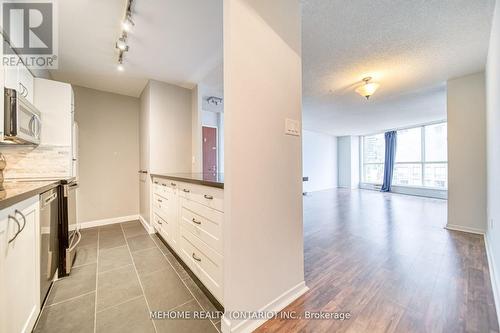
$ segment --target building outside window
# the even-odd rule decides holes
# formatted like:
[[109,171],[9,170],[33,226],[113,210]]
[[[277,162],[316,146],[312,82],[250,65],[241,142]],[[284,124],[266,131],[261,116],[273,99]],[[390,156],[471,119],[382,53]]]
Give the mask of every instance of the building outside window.
[[[447,189],[448,185],[447,176],[447,122],[400,130],[397,131],[397,141],[396,158],[393,176],[393,185],[400,186],[406,186],[423,187],[441,189]],[[362,178],[364,183],[375,184],[382,184],[383,180],[384,157],[385,153],[384,133],[380,134],[367,136],[362,137]]]

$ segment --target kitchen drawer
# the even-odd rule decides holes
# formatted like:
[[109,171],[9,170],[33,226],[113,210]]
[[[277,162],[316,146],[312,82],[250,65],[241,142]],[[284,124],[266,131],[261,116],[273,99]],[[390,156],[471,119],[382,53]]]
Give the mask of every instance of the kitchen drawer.
[[200,204],[196,202],[184,199],[181,199],[181,226],[199,238],[211,247],[221,254],[223,252],[222,231],[223,213]]
[[180,196],[182,197],[199,203],[222,212],[224,211],[224,205],[223,190],[221,189],[211,187],[192,184],[184,183],[180,183],[178,191]]
[[178,182],[167,180],[169,179],[164,179],[155,177],[154,179],[153,177],[153,190],[155,194],[166,197],[169,195],[175,195],[177,190]]
[[154,215],[154,222],[157,229],[166,241],[171,245],[173,237],[171,224],[169,223],[164,219],[162,219],[159,215],[155,214]]
[[223,278],[223,257],[210,248],[205,243],[185,229],[181,227],[181,252],[185,262],[213,295],[223,304]]
[[168,220],[169,218],[169,214],[168,205],[170,204],[168,199],[165,198],[155,194],[153,197],[153,212],[158,215],[163,219]]

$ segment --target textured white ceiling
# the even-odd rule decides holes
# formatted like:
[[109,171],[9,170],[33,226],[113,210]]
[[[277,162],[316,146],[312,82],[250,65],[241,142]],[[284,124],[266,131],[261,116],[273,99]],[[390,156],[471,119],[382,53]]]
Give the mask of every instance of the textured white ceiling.
[[[446,118],[446,92],[445,83],[447,79],[483,70],[486,59],[494,0],[349,0],[302,0],[303,9],[302,32],[304,128],[339,135],[360,134]],[[370,75],[382,84],[379,90],[367,101],[353,91],[363,77]]]
[[55,79],[101,90],[114,92],[138,97],[149,78],[172,83],[187,87],[191,87],[222,62],[222,0],[135,0],[133,7],[135,26],[129,36],[130,52],[126,53],[125,64],[126,69],[123,73],[116,70],[117,54],[114,45],[120,33],[120,23],[124,16],[126,0],[59,0],[59,52],[60,68],[56,71],[51,71],[51,76]]

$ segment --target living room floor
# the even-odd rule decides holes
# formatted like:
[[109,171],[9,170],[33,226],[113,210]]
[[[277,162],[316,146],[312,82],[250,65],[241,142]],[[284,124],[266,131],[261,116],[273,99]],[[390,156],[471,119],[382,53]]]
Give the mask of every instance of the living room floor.
[[215,307],[200,289],[169,250],[156,235],[149,235],[138,220],[124,223],[83,230],[78,252],[71,275],[55,282],[49,294],[34,332],[212,332],[220,332],[220,320],[181,320],[151,319],[149,311],[217,311]]
[[484,240],[480,235],[451,231],[444,228],[447,220],[447,201],[443,200],[362,190],[336,189],[308,194],[304,200],[305,280],[310,290],[284,310],[300,313],[307,311],[350,312],[350,320],[294,320],[272,319],[259,328],[258,332],[387,332],[498,332],[498,324],[493,297]]

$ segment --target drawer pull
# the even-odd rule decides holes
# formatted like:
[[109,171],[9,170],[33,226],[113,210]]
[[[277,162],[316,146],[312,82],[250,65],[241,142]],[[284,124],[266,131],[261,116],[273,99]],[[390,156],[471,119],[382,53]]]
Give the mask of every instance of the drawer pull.
[[195,253],[193,251],[192,255],[193,259],[199,262],[201,262],[201,258],[196,257]]
[[157,223],[161,225],[162,225],[162,223],[158,218]]
[[161,203],[163,202],[163,200],[159,199],[156,200]]
[[212,200],[213,198],[213,196],[209,195],[204,195],[204,199],[205,198],[209,200]]
[[16,223],[17,227],[17,231],[14,236],[10,239],[8,241],[9,244],[13,242],[16,238],[18,235],[22,230],[20,226],[20,224],[16,217],[14,216],[9,215],[8,218],[13,220]]
[[20,229],[18,233],[22,232],[24,229],[26,225],[26,218],[24,214],[18,210],[16,208],[15,213],[15,215],[20,214],[23,219],[23,225],[21,229]]
[[202,222],[197,220],[194,218],[192,218],[192,222],[196,224],[201,225]]
[[184,189],[182,190],[186,193],[190,193],[190,190],[188,189]]
[[154,181],[154,184],[159,184],[159,182],[158,181]]
[[172,183],[169,184],[174,187],[178,184],[172,182]]
[[168,186],[164,183],[160,184],[165,187]]

